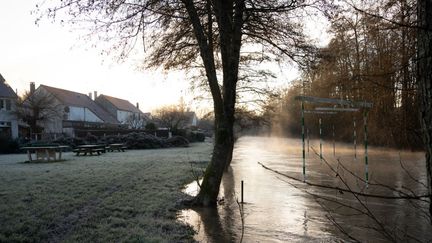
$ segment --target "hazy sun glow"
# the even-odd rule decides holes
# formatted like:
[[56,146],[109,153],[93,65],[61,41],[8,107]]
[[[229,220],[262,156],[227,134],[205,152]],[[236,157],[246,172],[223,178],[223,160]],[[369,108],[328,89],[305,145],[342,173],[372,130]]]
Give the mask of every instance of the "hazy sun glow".
[[1,38],[0,53],[0,72],[12,88],[20,94],[29,89],[29,82],[35,82],[37,87],[41,84],[70,90],[86,94],[95,91],[99,94],[105,94],[129,100],[133,104],[139,102],[142,111],[150,111],[162,105],[177,103],[182,95],[188,102],[190,98],[188,84],[183,73],[179,71],[166,74],[156,71],[143,71],[136,68],[137,61],[130,59],[123,63],[117,63],[109,57],[100,55],[100,50],[88,46],[84,46],[78,40],[78,34],[67,27],[63,27],[58,24],[43,21],[38,27],[35,23],[36,16],[30,14],[35,7],[37,1],[19,0],[12,1],[1,1],[0,6],[0,33]]
[[[211,107],[210,102],[199,103],[192,101],[195,95],[191,93],[185,72],[177,71],[164,74],[159,71],[138,70],[137,65],[142,57],[133,57],[122,63],[114,62],[112,57],[102,56],[99,50],[78,40],[80,31],[73,30],[68,26],[63,27],[57,23],[51,23],[47,19],[38,25],[35,24],[36,16],[31,14],[39,0],[14,0],[12,1],[1,1],[0,9],[0,72],[12,88],[20,95],[29,88],[29,82],[35,82],[37,87],[42,84],[87,94],[96,90],[99,94],[104,94],[128,100],[135,105],[138,101],[141,109],[145,112],[154,110],[159,106],[178,103],[181,97],[190,105],[191,109],[198,109],[204,106]],[[277,70],[278,82],[284,86],[297,75],[294,69]]]

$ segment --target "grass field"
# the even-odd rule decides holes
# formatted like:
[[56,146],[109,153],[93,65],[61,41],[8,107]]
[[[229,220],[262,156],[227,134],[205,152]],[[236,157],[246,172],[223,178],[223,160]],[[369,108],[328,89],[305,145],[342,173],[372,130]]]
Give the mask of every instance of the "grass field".
[[199,170],[203,169],[210,157],[211,143],[206,142],[193,144],[188,148],[180,148],[149,150],[130,150],[126,152],[116,152],[103,154],[99,156],[75,156],[71,153],[66,153],[64,157],[67,161],[47,163],[23,163],[26,159],[26,155],[0,155],[0,242],[147,242],[193,242],[193,233],[192,229],[176,220],[176,206],[180,198],[185,197],[181,191],[183,185],[193,180],[192,168]]

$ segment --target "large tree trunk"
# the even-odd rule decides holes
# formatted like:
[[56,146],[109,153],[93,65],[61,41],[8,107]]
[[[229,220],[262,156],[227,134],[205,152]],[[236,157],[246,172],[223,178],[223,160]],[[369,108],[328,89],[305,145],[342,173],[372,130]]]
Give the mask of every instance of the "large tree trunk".
[[[418,20],[419,24],[417,44],[418,57],[418,73],[417,75],[419,91],[419,102],[421,106],[420,111],[420,119],[426,153],[426,164],[428,187],[430,197],[429,214],[432,216],[432,0],[418,0]],[[431,225],[432,223],[432,217],[431,218]]]
[[[236,89],[238,77],[243,20],[243,16],[245,5],[244,0],[227,0],[223,1],[217,0],[212,1],[208,0],[206,7],[209,15],[207,30],[203,26],[200,21],[192,0],[183,0],[193,27],[195,35],[200,48],[200,52],[205,68],[209,86],[213,98],[215,119],[215,137],[213,154],[210,163],[206,169],[200,190],[193,203],[197,205],[212,206],[216,205],[221,181],[225,169],[231,162],[234,145],[234,135],[233,131],[236,97]],[[221,87],[217,79],[214,55],[212,28],[212,16],[213,12],[216,17],[220,35],[219,36],[220,52],[222,61],[223,83]]]
[[217,203],[217,199],[219,192],[220,185],[225,168],[231,158],[230,154],[232,154],[233,138],[231,130],[232,130],[232,124],[230,124],[225,120],[219,120],[221,121],[216,121],[215,136],[213,154],[210,163],[206,169],[203,180],[201,184],[200,191],[195,200],[195,204],[199,205],[208,206],[215,206]]

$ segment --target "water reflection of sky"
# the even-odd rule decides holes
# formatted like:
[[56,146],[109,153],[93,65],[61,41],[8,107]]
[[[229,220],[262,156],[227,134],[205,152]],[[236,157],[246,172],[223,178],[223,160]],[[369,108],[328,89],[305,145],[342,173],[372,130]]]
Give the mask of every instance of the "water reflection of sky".
[[[197,231],[196,239],[205,242],[225,242],[238,241],[241,236],[241,221],[237,199],[240,200],[240,184],[244,180],[244,199],[246,203],[243,206],[245,227],[244,242],[302,242],[345,241],[350,240],[325,218],[330,214],[316,202],[316,198],[309,195],[304,190],[352,205],[356,205],[357,201],[348,195],[333,191],[305,187],[302,183],[287,179],[265,169],[257,163],[260,162],[283,173],[302,178],[301,140],[295,139],[244,137],[237,142],[234,152],[234,156],[230,170],[225,174],[222,182],[220,197],[225,199],[218,209],[206,209],[186,210],[180,213],[180,218],[194,226]],[[421,186],[416,183],[400,169],[400,158],[408,170],[419,178],[425,178],[422,170],[424,162],[422,153],[402,152],[400,156],[397,151],[378,149],[370,149],[370,175],[373,180],[398,187],[407,186],[417,191],[422,191]],[[408,230],[416,229],[417,235],[426,240],[430,237],[430,225],[419,222],[417,213],[412,211],[406,201],[384,201],[380,199],[368,199],[367,203],[384,223],[391,224],[395,219],[406,220],[399,226]],[[363,240],[374,242],[386,241],[379,235],[363,226],[370,224],[370,218],[350,216],[353,212],[342,209],[331,215],[351,234]],[[360,177],[364,176],[363,150],[359,149],[355,161],[353,150],[349,144],[336,144],[336,157],[333,157],[333,148],[331,144],[324,144],[324,154],[332,165],[337,166],[337,159]],[[307,178],[311,181],[339,186],[343,186],[311,150],[307,155]],[[351,175],[344,175],[354,190],[365,190],[370,193],[389,193],[379,188],[370,187],[365,189],[365,185],[354,179],[349,179]],[[319,141],[311,141],[312,146],[319,149]],[[186,190],[196,187],[196,182],[191,184]]]

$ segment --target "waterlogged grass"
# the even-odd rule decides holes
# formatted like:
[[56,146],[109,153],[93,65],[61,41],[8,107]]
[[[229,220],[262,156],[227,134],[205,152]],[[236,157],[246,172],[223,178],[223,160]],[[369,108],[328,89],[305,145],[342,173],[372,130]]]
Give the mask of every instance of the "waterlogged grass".
[[192,168],[199,170],[203,169],[209,159],[212,147],[210,143],[197,143],[188,148],[181,148],[150,150],[131,150],[126,152],[108,153],[97,156],[76,157],[71,153],[64,154],[66,161],[51,163],[23,163],[26,159],[26,155],[0,155],[0,242],[146,242],[193,242],[193,230],[188,226],[176,220],[176,206],[180,198],[184,196],[181,190],[184,185],[193,180]]

